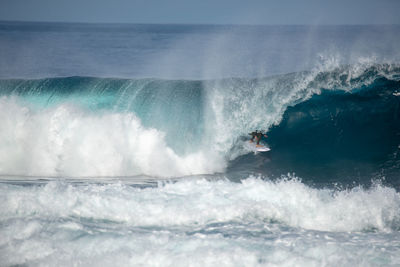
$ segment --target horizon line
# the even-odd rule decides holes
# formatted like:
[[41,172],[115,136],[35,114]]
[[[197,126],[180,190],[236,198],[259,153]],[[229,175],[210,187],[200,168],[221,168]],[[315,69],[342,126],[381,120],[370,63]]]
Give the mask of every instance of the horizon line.
[[266,24],[253,24],[221,23],[185,23],[181,22],[177,23],[177,22],[172,23],[162,22],[100,22],[78,21],[62,21],[28,20],[4,20],[0,19],[0,23],[45,23],[52,24],[50,23],[57,24],[76,24],[99,25],[169,25],[186,26],[184,25],[191,26],[255,26],[253,27],[262,26],[400,26],[400,23],[398,24],[379,23],[373,24],[324,24],[326,23],[318,24],[280,24],[276,23]]

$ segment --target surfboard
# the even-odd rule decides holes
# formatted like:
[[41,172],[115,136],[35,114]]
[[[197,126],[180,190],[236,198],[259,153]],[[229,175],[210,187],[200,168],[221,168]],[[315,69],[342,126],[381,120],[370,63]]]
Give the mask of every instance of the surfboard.
[[246,148],[252,151],[257,152],[267,152],[271,150],[269,147],[262,145],[257,146],[256,143],[250,142],[250,141],[245,143]]

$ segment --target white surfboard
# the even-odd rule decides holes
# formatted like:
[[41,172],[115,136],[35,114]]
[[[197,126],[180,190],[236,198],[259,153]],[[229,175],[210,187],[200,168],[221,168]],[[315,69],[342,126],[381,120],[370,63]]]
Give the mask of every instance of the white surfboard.
[[256,152],[267,152],[271,150],[269,147],[262,145],[261,144],[257,146],[256,143],[252,142],[251,143],[250,141],[245,143],[245,147],[250,150]]

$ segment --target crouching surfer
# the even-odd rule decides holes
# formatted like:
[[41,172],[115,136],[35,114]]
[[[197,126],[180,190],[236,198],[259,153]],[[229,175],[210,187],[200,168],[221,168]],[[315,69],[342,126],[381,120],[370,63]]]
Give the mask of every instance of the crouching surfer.
[[250,134],[252,137],[250,141],[251,142],[253,143],[255,138],[257,142],[257,147],[263,146],[259,144],[261,140],[263,137],[267,138],[267,135],[262,133],[262,132],[257,130],[254,132],[250,133]]

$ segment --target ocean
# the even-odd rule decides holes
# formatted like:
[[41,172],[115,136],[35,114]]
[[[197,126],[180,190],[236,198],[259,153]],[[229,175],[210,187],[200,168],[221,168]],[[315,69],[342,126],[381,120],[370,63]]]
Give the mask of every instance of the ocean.
[[[96,24],[2,22],[0,29],[0,266],[400,266],[400,25],[338,26],[284,26]],[[272,151],[255,153],[246,147],[253,130],[265,131],[268,136],[263,142]]]

